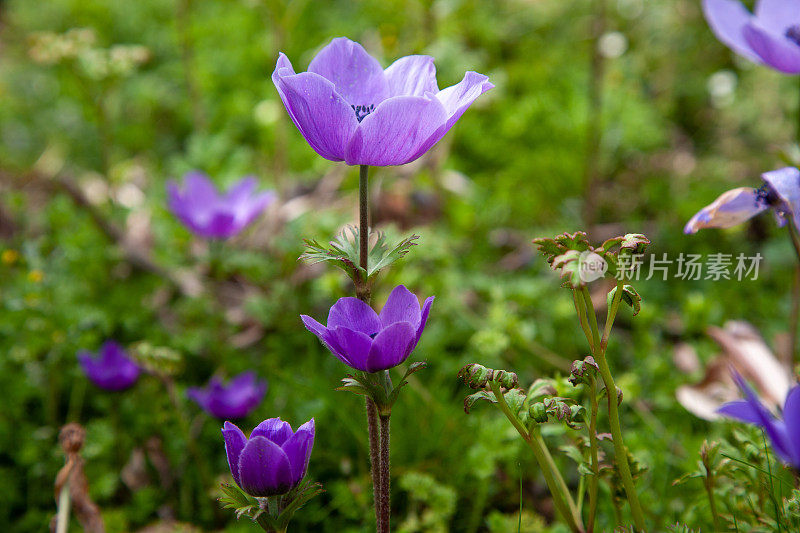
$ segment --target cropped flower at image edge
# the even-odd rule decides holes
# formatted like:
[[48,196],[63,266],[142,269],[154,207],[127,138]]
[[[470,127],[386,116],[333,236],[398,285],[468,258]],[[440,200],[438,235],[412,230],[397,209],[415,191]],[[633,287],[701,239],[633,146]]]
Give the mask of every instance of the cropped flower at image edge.
[[483,75],[469,70],[460,83],[439,91],[433,57],[414,55],[401,58],[384,70],[376,59],[368,54],[360,44],[343,37],[334,39],[316,55],[309,65],[307,72],[295,73],[290,60],[281,52],[271,78],[292,120],[303,136],[319,155],[332,161],[344,161],[349,165],[389,166],[406,164],[420,157],[439,141],[478,97],[495,86]]

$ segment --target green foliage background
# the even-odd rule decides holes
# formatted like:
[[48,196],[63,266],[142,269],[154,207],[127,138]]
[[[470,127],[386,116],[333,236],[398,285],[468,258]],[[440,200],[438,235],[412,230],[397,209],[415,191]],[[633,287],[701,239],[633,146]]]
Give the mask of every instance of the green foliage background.
[[[380,306],[393,286],[402,282],[420,296],[437,295],[429,325],[414,356],[429,363],[404,392],[393,415],[394,521],[398,531],[511,531],[523,506],[523,531],[560,531],[535,463],[508,423],[491,408],[462,412],[463,389],[454,376],[467,361],[516,370],[524,382],[561,372],[551,362],[585,357],[570,297],[530,245],[530,239],[582,228],[593,19],[597,5],[587,0],[379,0],[315,2],[268,0],[142,0],[130,3],[92,0],[6,1],[0,3],[0,246],[5,252],[0,270],[0,518],[4,531],[41,531],[54,512],[53,480],[63,461],[56,439],[60,425],[78,419],[89,431],[84,452],[91,491],[111,531],[134,531],[171,515],[202,530],[253,530],[217,508],[218,482],[228,478],[220,425],[183,399],[186,387],[204,383],[215,371],[230,375],[252,368],[270,384],[265,402],[241,427],[278,415],[295,426],[315,416],[318,430],[310,472],[328,491],[296,516],[293,531],[362,532],[372,527],[366,426],[359,399],[332,390],[346,371],[299,322],[301,312],[322,319],[331,303],[353,291],[342,274],[297,263],[304,236],[325,240],[354,219],[357,172],[317,157],[288,120],[270,79],[279,50],[288,54],[299,72],[332,37],[344,35],[359,41],[385,65],[405,54],[434,55],[441,88],[458,82],[467,69],[487,74],[497,87],[477,101],[422,165],[372,170],[373,189],[402,198],[419,213],[437,204],[427,223],[401,228],[387,216],[381,228],[393,235],[419,233],[420,245],[381,279],[375,297]],[[783,166],[782,155],[794,138],[798,81],[736,58],[712,37],[696,0],[607,0],[607,32],[625,44],[622,55],[606,58],[596,234],[645,232],[655,254],[761,252],[766,257],[758,281],[641,281],[643,309],[634,320],[623,310],[609,353],[625,396],[624,423],[631,452],[650,469],[639,484],[644,506],[657,531],[680,521],[698,530],[712,529],[702,483],[671,484],[694,466],[702,439],[729,435],[730,425],[696,420],[675,401],[674,388],[701,376],[678,373],[671,357],[676,342],[691,342],[705,362],[716,350],[703,331],[728,319],[748,319],[769,339],[786,329],[793,258],[788,240],[767,215],[737,229],[682,235],[684,221],[728,187],[757,185],[759,173]],[[325,204],[280,221],[261,222],[245,236],[211,250],[198,245],[165,208],[165,183],[191,169],[204,170],[222,186],[250,173],[288,202],[312,190],[322,178],[341,173],[342,180]],[[90,386],[76,364],[75,351],[96,348],[107,338],[169,347],[183,358],[176,385],[200,459],[188,455],[187,437],[160,381],[146,376],[131,391],[113,395]],[[215,288],[199,297],[180,296],[163,277],[132,268],[83,208],[36,177],[53,167],[81,184],[104,182],[111,191],[96,207],[107,219],[124,228],[144,215],[153,258],[171,272],[192,269]],[[92,77],[75,65],[45,65],[30,56],[38,32],[64,32],[74,28],[92,28],[99,47],[142,44],[150,53],[146,63],[115,79]],[[155,436],[175,481],[165,485],[149,457],[144,468],[150,481],[134,490],[119,477],[124,465]],[[600,527],[614,527],[609,494],[602,494]],[[555,428],[546,436],[554,446],[565,443],[565,430]],[[560,456],[571,483],[578,484],[574,464]]]

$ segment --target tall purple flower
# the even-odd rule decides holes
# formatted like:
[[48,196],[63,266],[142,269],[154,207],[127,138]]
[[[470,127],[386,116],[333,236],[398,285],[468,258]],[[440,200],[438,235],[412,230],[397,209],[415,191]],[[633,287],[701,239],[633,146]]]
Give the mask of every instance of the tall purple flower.
[[703,7],[706,19],[719,40],[741,55],[755,62],[765,64],[779,71],[789,74],[800,74],[800,0],[756,0],[755,13],[751,14],[739,0],[703,0]]
[[189,388],[186,395],[194,401],[204,410],[213,416],[220,419],[233,419],[244,418],[254,410],[262,401],[267,388],[267,381],[257,380],[255,373],[247,371],[235,377],[226,385],[217,377],[212,377],[205,388]]
[[767,209],[773,209],[778,222],[781,226],[791,219],[797,227],[800,227],[800,170],[793,167],[787,167],[762,174],[764,183],[760,189],[745,187],[728,190],[692,217],[685,227],[684,232],[688,234],[696,233],[699,229],[711,227],[720,228],[728,228],[740,224]]
[[755,393],[738,373],[734,373],[734,377],[738,385],[745,395],[745,399],[726,403],[718,409],[718,413],[758,426],[764,429],[772,444],[773,449],[780,459],[796,468],[800,468],[800,386],[797,385],[791,388],[786,398],[782,411],[783,420],[776,418],[761,402]]
[[123,347],[114,341],[110,340],[104,343],[96,356],[89,351],[81,351],[76,355],[83,371],[90,380],[98,387],[112,391],[119,391],[131,387],[137,380],[142,371],[136,362],[128,357]]
[[330,309],[326,327],[307,315],[300,316],[307,329],[316,335],[329,350],[344,363],[354,369],[369,372],[375,372],[391,368],[404,362],[416,346],[424,329],[434,297],[427,298],[421,309],[417,297],[404,286],[400,285],[393,290],[379,315],[366,303],[356,298],[350,297],[341,298]]
[[313,418],[301,426],[294,432],[289,424],[278,418],[272,418],[264,421],[255,428],[248,439],[236,425],[226,421],[222,429],[229,467],[235,482],[247,493],[256,497],[267,497],[285,494],[297,486],[306,475],[315,435],[315,424]]
[[432,57],[419,55],[400,58],[384,70],[376,59],[369,55],[360,44],[345,38],[336,38],[316,55],[305,72],[296,74],[289,60],[282,52],[279,56],[272,79],[291,119],[314,150],[323,157],[332,161],[344,161],[349,165],[391,166],[408,163],[420,157],[443,137],[478,96],[494,87],[484,75],[469,70],[460,83],[439,91]]
[[198,236],[213,239],[227,239],[237,234],[255,219],[277,197],[273,191],[255,193],[257,182],[254,177],[246,177],[237,182],[224,194],[220,195],[208,177],[198,172],[189,172],[184,177],[183,189],[179,188],[178,184],[172,181],[167,184],[169,208],[186,227]]

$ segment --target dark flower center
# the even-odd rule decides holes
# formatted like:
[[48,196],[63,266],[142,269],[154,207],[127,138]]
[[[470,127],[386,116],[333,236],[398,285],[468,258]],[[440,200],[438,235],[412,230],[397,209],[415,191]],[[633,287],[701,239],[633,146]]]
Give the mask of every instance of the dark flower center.
[[785,36],[799,46],[800,46],[800,25],[793,25],[788,28],[785,33]]
[[763,204],[771,207],[775,207],[779,204],[780,200],[778,196],[772,188],[772,187],[765,183],[756,191],[757,199],[757,203]]
[[[374,339],[377,335],[380,332],[377,332],[370,334],[370,338]],[[360,123],[360,120],[359,121]]]
[[351,105],[351,107],[354,111],[357,119],[359,123],[368,115],[375,109],[375,105],[373,104],[371,105]]

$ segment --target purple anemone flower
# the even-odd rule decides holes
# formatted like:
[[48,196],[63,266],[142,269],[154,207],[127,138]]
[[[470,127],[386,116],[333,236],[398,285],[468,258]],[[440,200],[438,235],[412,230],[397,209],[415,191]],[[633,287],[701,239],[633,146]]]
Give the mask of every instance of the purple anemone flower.
[[800,385],[792,387],[787,395],[782,411],[783,420],[776,418],[761,402],[755,393],[738,373],[734,372],[734,377],[738,385],[745,395],[745,399],[729,402],[721,406],[717,412],[723,415],[758,426],[764,429],[771,442],[776,455],[785,463],[800,469]]
[[763,63],[783,73],[792,74],[800,74],[800,0],[757,0],[753,14],[738,0],[703,0],[703,9],[707,20],[718,39],[737,53],[757,63]]
[[237,182],[225,194],[220,195],[208,177],[198,172],[190,172],[185,175],[182,189],[172,180],[167,185],[169,198],[168,203],[170,210],[189,230],[201,237],[212,239],[227,239],[237,234],[255,219],[271,203],[277,198],[273,191],[254,193],[258,182],[254,177],[246,177]]
[[267,387],[267,381],[257,380],[255,373],[247,371],[235,377],[226,385],[217,377],[212,377],[205,388],[188,388],[187,397],[194,401],[206,412],[219,419],[233,419],[244,418],[254,410],[263,400]]
[[758,189],[747,187],[738,188],[727,191],[692,217],[683,229],[686,234],[692,234],[703,228],[728,228],[740,224],[767,209],[772,209],[780,226],[784,225],[787,220],[792,220],[796,226],[800,228],[800,170],[794,167],[787,167],[762,174],[764,184]]
[[266,497],[284,494],[296,487],[306,475],[315,435],[315,423],[313,418],[293,432],[290,424],[278,418],[270,418],[261,423],[252,431],[249,440],[236,425],[226,421],[222,429],[230,471],[236,483],[247,493],[256,497]]
[[439,91],[433,57],[414,55],[401,58],[385,69],[357,43],[343,37],[334,39],[316,55],[309,65],[307,72],[296,74],[289,59],[281,52],[271,78],[292,120],[303,136],[318,154],[331,161],[344,161],[349,165],[389,166],[406,164],[420,157],[444,136],[478,96],[495,87],[484,74],[468,71],[460,83]]
[[404,286],[400,285],[393,290],[379,315],[366,303],[354,297],[341,298],[330,309],[326,327],[307,315],[300,316],[307,329],[316,335],[327,348],[339,359],[352,368],[367,372],[375,372],[391,368],[404,362],[416,346],[424,329],[434,297],[427,298],[421,309],[417,297]]
[[96,357],[89,351],[81,351],[76,355],[83,371],[89,379],[98,387],[112,391],[119,391],[131,387],[137,380],[141,372],[140,366],[128,356],[123,348],[116,342],[109,340],[102,345]]

